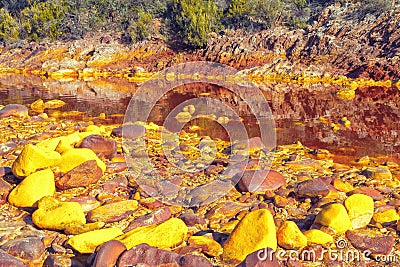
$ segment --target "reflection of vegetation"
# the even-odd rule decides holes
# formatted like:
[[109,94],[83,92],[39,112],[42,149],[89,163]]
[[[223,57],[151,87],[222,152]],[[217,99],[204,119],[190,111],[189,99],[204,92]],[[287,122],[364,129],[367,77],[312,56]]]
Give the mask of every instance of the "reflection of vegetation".
[[309,26],[311,14],[318,14],[327,4],[351,2],[360,5],[359,14],[363,16],[370,14],[377,15],[390,9],[392,5],[392,0],[2,0],[0,4],[0,40],[4,42],[12,42],[19,39],[33,40],[37,41],[45,39],[72,39],[81,38],[88,32],[112,31],[120,35],[124,41],[133,42],[143,40],[152,35],[169,38],[171,34],[178,33],[184,43],[193,47],[201,47],[206,45],[210,32],[226,29],[242,29],[248,32],[266,29],[275,26],[283,25],[292,28],[305,28]]

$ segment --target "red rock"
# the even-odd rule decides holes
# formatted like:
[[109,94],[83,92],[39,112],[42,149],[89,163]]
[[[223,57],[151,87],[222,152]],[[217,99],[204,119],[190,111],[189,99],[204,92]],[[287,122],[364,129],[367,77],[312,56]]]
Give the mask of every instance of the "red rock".
[[12,186],[2,178],[0,178],[0,194],[4,194],[9,192],[11,190]]
[[17,117],[27,117],[28,115],[28,109],[26,106],[17,104],[9,104],[0,110],[0,119],[1,119],[12,116]]
[[128,181],[126,177],[122,176],[118,176],[107,182],[103,185],[104,191],[111,193],[115,193],[116,192],[118,188],[126,188],[129,182]]
[[[237,185],[238,189],[242,192],[255,192],[253,191],[262,192],[268,190],[275,190],[285,185],[286,185],[286,180],[284,176],[277,172],[273,170],[249,170],[244,172]],[[232,179],[238,179],[236,176]]]
[[101,205],[99,201],[94,197],[90,196],[82,196],[80,197],[75,197],[68,200],[71,202],[75,202],[79,203],[82,207],[83,211],[86,212],[90,211],[100,206]]
[[144,126],[138,125],[125,125],[120,127],[112,129],[112,135],[119,137],[122,137],[130,139],[135,139],[143,135],[144,135],[146,130]]
[[361,187],[354,190],[349,193],[350,195],[355,194],[362,194],[370,196],[374,200],[381,200],[385,197],[377,190],[372,188],[366,187]]
[[393,236],[386,236],[377,231],[366,229],[360,229],[346,232],[346,237],[351,243],[354,247],[358,249],[363,251],[368,250],[373,254],[383,254],[387,255],[391,252],[394,245],[395,239]]
[[266,249],[259,250],[252,253],[248,255],[247,256],[243,262],[236,267],[279,267],[281,266],[277,260],[275,254],[273,250],[269,248],[264,248]]
[[36,260],[40,258],[44,254],[45,247],[41,239],[37,237],[27,237],[25,238],[19,238],[11,240],[2,245],[1,248],[3,250],[7,253],[13,256],[29,261]]
[[158,249],[150,246],[146,244],[141,244],[133,248],[124,252],[120,257],[118,261],[118,267],[134,266],[141,264],[146,264],[152,267],[155,266],[174,266],[179,267],[181,257],[179,254],[165,250]]
[[100,135],[92,135],[85,137],[82,141],[80,145],[81,148],[88,148],[95,152],[99,157],[103,156],[106,158],[110,159],[114,157],[117,151],[117,146],[115,141],[110,139],[108,139]]
[[169,208],[167,207],[163,207],[165,208],[160,208],[149,213],[141,216],[133,220],[124,231],[124,232],[128,232],[138,227],[161,223],[171,218],[171,212]]
[[107,163],[106,172],[109,173],[118,173],[123,171],[127,169],[128,167],[126,162],[112,162],[108,164]]
[[211,267],[213,266],[209,260],[204,257],[196,255],[188,254],[189,255],[182,256],[180,260],[180,266],[183,267],[192,267],[196,266],[201,267]]
[[329,185],[325,183],[322,179],[318,178],[315,179],[307,180],[296,184],[294,191],[297,197],[311,197],[324,196],[328,195],[329,191]]
[[151,210],[154,210],[163,206],[164,204],[160,201],[156,199],[145,199],[147,200],[142,200],[141,199],[140,204],[147,208]]
[[0,249],[0,266],[3,267],[28,267],[22,261],[6,253],[4,250]]
[[120,255],[126,250],[126,246],[122,243],[119,241],[115,240],[111,240],[101,245],[100,249],[96,254],[96,256],[94,262],[92,266],[95,267],[102,267],[115,266],[116,263]]
[[187,212],[182,214],[178,217],[183,221],[184,221],[187,226],[203,225],[207,224],[206,220],[202,217],[199,215],[192,212]]
[[83,163],[68,172],[56,181],[57,188],[62,189],[66,189],[84,186],[84,187],[97,182],[101,178],[102,174],[102,170],[97,164],[95,160],[91,160]]

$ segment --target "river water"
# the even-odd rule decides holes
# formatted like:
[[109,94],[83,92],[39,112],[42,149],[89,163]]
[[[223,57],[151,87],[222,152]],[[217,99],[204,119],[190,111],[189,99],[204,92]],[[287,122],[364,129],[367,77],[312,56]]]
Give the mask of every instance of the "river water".
[[[386,156],[395,161],[400,161],[400,91],[396,88],[367,87],[357,89],[356,96],[353,100],[342,100],[335,95],[339,87],[316,85],[305,87],[293,84],[263,84],[259,88],[267,101],[271,110],[275,124],[277,145],[294,143],[298,141],[312,148],[328,149],[336,155],[355,158],[367,155],[372,156]],[[58,116],[62,116],[64,111],[79,111],[78,118],[97,120],[102,123],[122,123],[127,106],[140,85],[124,79],[110,78],[104,78],[93,80],[51,80],[33,76],[11,75],[1,75],[0,80],[0,104],[5,105],[10,103],[29,104],[38,99],[48,100],[55,99],[60,99],[68,103],[57,111],[48,110],[49,115],[58,111]],[[149,120],[161,125],[168,114],[174,112],[174,108],[184,101],[201,97],[213,98],[229,106],[241,117],[250,137],[259,135],[260,131],[256,119],[258,111],[250,110],[246,102],[229,90],[215,85],[197,83],[175,88],[163,96],[152,109]],[[196,124],[198,133],[216,138],[227,139],[227,133],[221,125],[210,119],[192,120],[183,128],[187,130]],[[136,100],[137,112],[139,117],[141,108],[151,104],[144,99]],[[106,114],[106,120],[97,118],[102,113]],[[350,124],[345,125],[342,117],[346,117]]]

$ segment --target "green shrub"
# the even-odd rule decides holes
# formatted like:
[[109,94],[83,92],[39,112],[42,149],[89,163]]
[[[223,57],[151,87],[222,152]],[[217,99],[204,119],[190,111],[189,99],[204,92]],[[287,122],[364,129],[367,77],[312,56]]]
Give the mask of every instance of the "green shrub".
[[17,40],[19,37],[19,26],[16,20],[10,15],[8,11],[1,7],[0,12],[0,39],[5,42],[11,42]]
[[204,47],[207,43],[208,38],[210,33],[219,29],[220,22],[222,14],[215,2],[211,0],[173,0],[172,13],[172,20],[178,28],[181,35],[183,37],[186,44],[193,47]]
[[54,40],[63,33],[60,30],[62,22],[65,16],[66,9],[69,7],[61,1],[54,0],[56,1],[38,2],[34,1],[31,5],[25,8],[21,12],[21,19],[22,25],[24,32],[26,38],[36,41],[38,41],[44,38],[51,38],[49,39]]
[[129,25],[127,30],[131,40],[135,42],[144,40],[145,38],[149,36],[151,32],[150,26],[153,18],[152,14],[149,13],[141,9],[137,9],[139,10],[134,10],[135,15],[131,18],[134,21]]

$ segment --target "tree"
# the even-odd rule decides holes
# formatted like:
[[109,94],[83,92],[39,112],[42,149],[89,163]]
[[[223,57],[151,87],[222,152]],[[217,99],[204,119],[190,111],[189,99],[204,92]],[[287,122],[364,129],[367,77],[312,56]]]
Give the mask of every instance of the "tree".
[[210,33],[219,29],[220,22],[222,14],[215,2],[211,0],[173,0],[172,13],[172,20],[178,28],[180,33],[187,45],[197,48],[202,47],[206,45]]
[[1,8],[0,11],[0,39],[4,42],[14,41],[18,39],[19,37],[19,26],[15,19],[11,16],[9,12],[3,8]]
[[54,41],[58,36],[62,34],[61,30],[61,24],[65,16],[66,9],[69,7],[65,5],[62,0],[52,0],[54,1],[40,2],[34,1],[31,5],[25,8],[21,12],[21,21],[24,33],[26,38],[36,41],[45,38],[49,38]]

